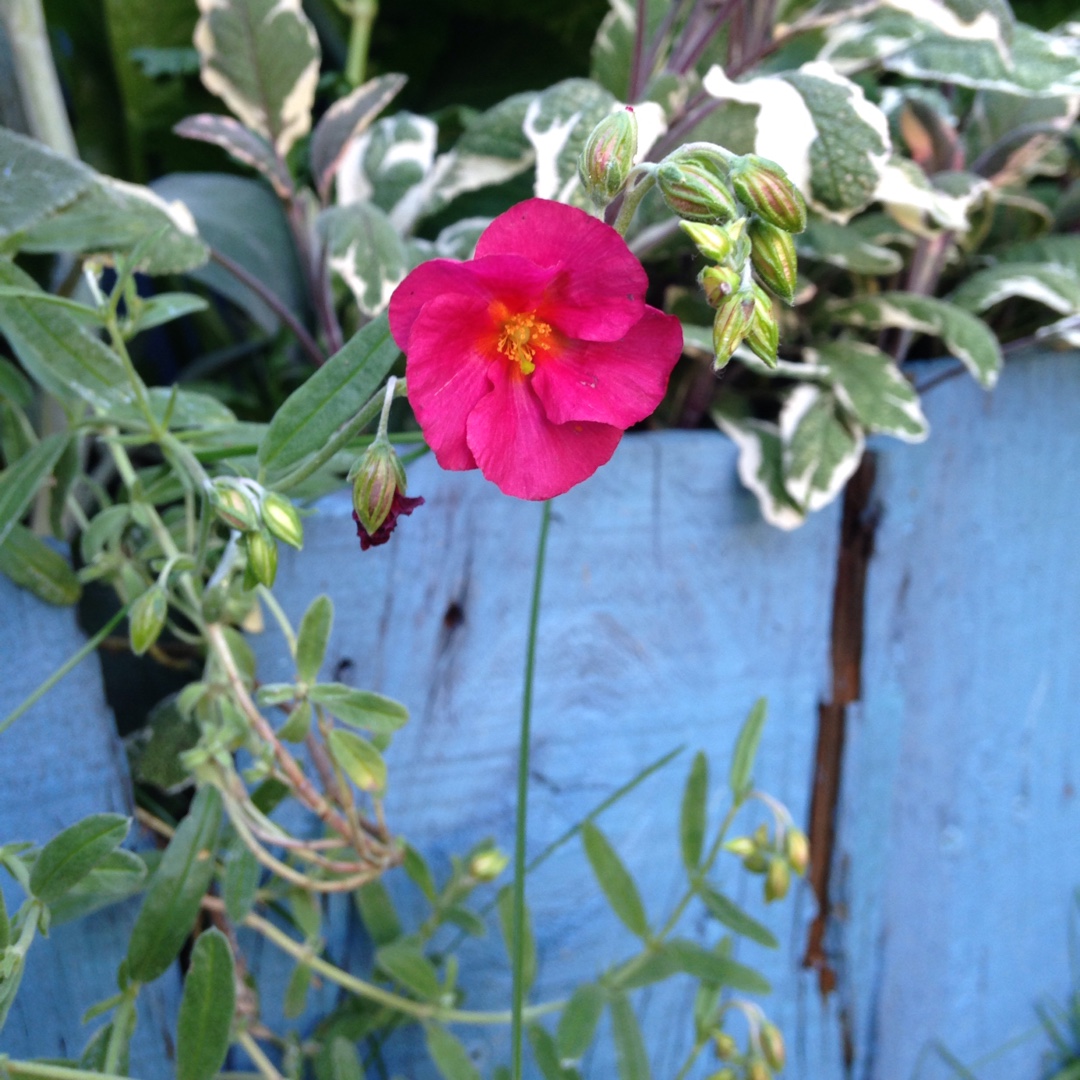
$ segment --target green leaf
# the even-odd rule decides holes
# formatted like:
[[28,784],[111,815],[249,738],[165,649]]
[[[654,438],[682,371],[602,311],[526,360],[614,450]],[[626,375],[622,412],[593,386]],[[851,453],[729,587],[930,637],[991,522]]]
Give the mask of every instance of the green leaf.
[[7,963],[6,971],[0,968],[0,1016],[0,1031],[2,1031],[8,1015],[10,1008],[14,1001],[25,967],[25,955],[15,950],[11,950],[4,957],[0,957],[0,963]]
[[140,857],[128,851],[118,848],[107,855],[81,880],[50,906],[51,922],[55,925],[81,918],[94,911],[130,897],[142,887],[147,875],[146,865]]
[[402,933],[401,925],[388,890],[380,880],[373,880],[358,888],[353,895],[367,934],[378,948],[398,939]]
[[592,1044],[607,998],[604,988],[594,983],[588,983],[580,986],[575,990],[560,1016],[556,1034],[556,1040],[560,1059],[566,1061],[580,1060]]
[[532,1023],[526,1027],[534,1059],[541,1073],[545,1080],[564,1080],[568,1074],[561,1065],[555,1041],[551,1034],[538,1023]]
[[35,861],[30,876],[30,890],[35,897],[47,905],[53,903],[88,874],[100,861],[120,844],[127,834],[131,820],[121,815],[105,813],[91,816],[65,829],[46,844]]
[[53,152],[37,141],[0,126],[0,159],[4,162],[3,183],[0,187],[0,237],[5,239],[34,225],[73,200],[94,183],[93,171],[77,160]]
[[399,349],[390,334],[388,321],[384,315],[367,325],[287,399],[277,412],[259,447],[258,460],[271,478],[278,477],[324,446],[334,432],[354,418],[373,395],[390,371],[399,354]]
[[322,666],[333,623],[334,611],[333,603],[329,596],[322,594],[313,600],[305,612],[297,634],[296,653],[297,677],[300,682],[311,684],[315,681]]
[[751,710],[738,735],[732,757],[729,776],[729,786],[733,799],[737,804],[743,802],[752,789],[752,771],[767,714],[767,702],[765,698],[759,698]]
[[[522,930],[524,945],[522,972],[521,977],[526,996],[535,981],[537,970],[537,960],[536,943],[532,926],[531,916],[526,904]],[[497,907],[501,932],[507,955],[512,963],[515,951],[514,942],[513,891],[510,886],[504,886],[497,894]]]
[[408,876],[421,890],[429,901],[433,904],[437,901],[437,892],[431,871],[423,857],[415,848],[406,843],[403,858],[403,868]]
[[[0,297],[0,328],[25,369],[42,388],[66,403],[81,399],[98,408],[106,409],[131,397],[132,391],[120,360],[107,346],[72,317],[46,300],[38,301],[25,298]],[[0,285],[13,285],[34,288],[33,280],[9,262],[0,259]]]
[[734,932],[769,948],[778,948],[778,942],[774,934],[766,927],[752,917],[727,897],[706,884],[698,891],[710,915]]
[[798,250],[799,257],[818,261],[847,270],[855,274],[877,276],[899,273],[903,266],[903,257],[891,248],[859,236],[852,228],[820,218],[810,220],[804,234],[799,237]]
[[1080,276],[1075,270],[1033,262],[1010,262],[978,271],[966,279],[949,297],[950,302],[973,313],[980,313],[1007,299],[1020,297],[1040,303],[1063,315],[1074,315],[1080,312]]
[[319,1057],[319,1065],[317,1073],[319,1080],[365,1080],[365,1074],[355,1046],[352,1042],[342,1036],[334,1036],[324,1042]]
[[651,1076],[647,1051],[637,1019],[629,1000],[624,993],[617,993],[612,998],[610,1004],[613,1037],[615,1045],[619,1080],[650,1080]]
[[367,316],[374,316],[386,308],[395,289],[410,268],[408,252],[398,231],[384,212],[371,203],[358,202],[324,209],[317,220],[317,228],[326,248],[329,267],[350,290],[360,311]]
[[325,707],[331,714],[347,724],[369,731],[377,735],[389,735],[398,730],[407,722],[409,715],[407,708],[398,702],[373,692],[358,690],[338,682],[312,686],[309,696],[311,700]]
[[139,333],[169,322],[187,315],[207,310],[209,305],[202,297],[190,293],[178,292],[165,292],[152,297],[142,302],[132,325],[132,333]]
[[284,996],[283,1010],[284,1016],[288,1019],[296,1019],[306,1011],[308,994],[312,980],[312,970],[310,966],[299,962],[294,968],[287,983]]
[[702,854],[706,824],[706,816],[708,789],[708,762],[703,752],[698,752],[694,758],[683,793],[680,820],[680,839],[682,858],[687,871],[692,874],[697,870]]
[[227,915],[235,923],[240,923],[253,908],[261,874],[261,867],[254,855],[246,846],[239,846],[230,853],[225,869],[222,892]]
[[33,400],[33,389],[30,383],[22,373],[10,360],[0,357],[0,399],[6,399],[9,403],[24,409],[29,408]]
[[128,976],[139,982],[150,982],[164,973],[179,953],[189,935],[214,872],[216,848],[222,813],[221,796],[215,788],[207,786],[200,789],[188,815],[181,823],[168,844],[148,889],[132,930],[127,953]]
[[56,434],[47,437],[0,475],[0,544],[3,544],[8,534],[25,512],[39,490],[51,474],[65,448],[68,436],[61,434]]
[[427,1050],[443,1080],[480,1080],[480,1074],[471,1062],[468,1052],[459,1040],[444,1028],[429,1024],[425,1029],[425,1035]]
[[619,857],[599,828],[588,821],[582,828],[582,838],[586,854],[595,875],[613,911],[632,932],[647,941],[650,935],[647,917],[636,885]]
[[944,300],[898,292],[886,292],[835,306],[833,313],[837,318],[852,325],[871,329],[896,328],[932,335],[941,339],[951,355],[959,358],[981,385],[988,390],[995,385],[1002,363],[1002,355],[996,338],[983,322],[963,309]]
[[391,977],[422,1000],[437,1001],[442,993],[437,971],[417,945],[406,941],[397,941],[377,949],[374,962]]
[[637,989],[669,978],[681,970],[677,954],[668,941],[649,947],[641,953],[622,964],[611,974],[610,985],[622,991]]
[[211,1080],[223,1065],[229,1048],[231,1028],[235,1009],[235,972],[233,956],[227,939],[220,930],[213,928],[200,934],[194,945],[184,983],[177,1021],[176,1070],[177,1080]]
[[382,757],[373,745],[352,731],[337,728],[330,731],[328,738],[328,745],[331,753],[335,760],[360,790],[381,794],[386,790],[387,774],[386,766]]
[[210,91],[219,96],[242,123],[270,141],[281,156],[310,128],[312,107],[319,71],[320,52],[315,30],[303,12],[300,0],[200,0],[201,17],[195,29],[194,43],[200,54],[203,82]]
[[10,942],[10,921],[7,910],[2,891],[0,891],[0,952],[6,949]]
[[13,524],[6,538],[0,545],[0,571],[17,585],[30,591],[45,603],[61,606],[71,605],[79,599],[82,590],[78,578],[67,559],[47,543],[20,524]]
[[743,993],[766,994],[771,992],[770,984],[758,972],[719,953],[708,950],[695,942],[684,939],[672,939],[667,944],[678,965],[678,970],[701,980],[722,985]]
[[472,937],[484,937],[487,932],[487,926],[483,919],[470,910],[459,906],[450,906],[442,910],[442,916],[445,921],[454,925]]

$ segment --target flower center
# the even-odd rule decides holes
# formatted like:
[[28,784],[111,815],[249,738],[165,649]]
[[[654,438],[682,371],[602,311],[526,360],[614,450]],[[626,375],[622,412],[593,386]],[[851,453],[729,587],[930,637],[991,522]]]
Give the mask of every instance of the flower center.
[[550,338],[551,326],[538,320],[534,312],[511,315],[503,324],[497,347],[498,351],[517,363],[524,375],[530,375],[535,369],[534,357],[537,350],[548,350],[551,346]]

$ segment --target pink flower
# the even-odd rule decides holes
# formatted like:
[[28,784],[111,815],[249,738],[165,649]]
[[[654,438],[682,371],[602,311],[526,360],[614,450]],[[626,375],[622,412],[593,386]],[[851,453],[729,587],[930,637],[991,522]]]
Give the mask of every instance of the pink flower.
[[578,209],[543,199],[530,199],[497,217],[481,235],[472,261],[431,260],[414,269],[396,289],[389,308],[391,331],[407,358],[408,395],[419,424],[441,467],[451,470],[478,469],[507,494],[528,499],[547,499],[583,481],[610,459],[624,430],[649,416],[663,399],[669,375],[681,353],[682,335],[678,320],[645,304],[646,273],[616,230]]

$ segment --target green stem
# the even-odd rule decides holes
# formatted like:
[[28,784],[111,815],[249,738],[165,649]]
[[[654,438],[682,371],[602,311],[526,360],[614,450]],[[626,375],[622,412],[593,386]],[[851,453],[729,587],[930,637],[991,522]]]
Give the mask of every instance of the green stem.
[[129,1080],[129,1078],[117,1075],[79,1069],[33,1061],[19,1061],[0,1056],[0,1074],[33,1078],[37,1080]]
[[707,1043],[703,1042],[696,1042],[690,1051],[686,1059],[676,1075],[673,1080],[685,1080],[686,1077]]
[[282,1075],[275,1067],[252,1036],[246,1031],[242,1031],[236,1038],[237,1043],[242,1047],[258,1068],[260,1075],[267,1080],[282,1080]]
[[623,201],[613,226],[620,235],[625,236],[634,215],[641,201],[655,183],[655,174],[656,166],[650,163],[636,167],[634,173],[641,169],[640,177],[632,187],[628,187],[623,197]]
[[516,817],[512,919],[513,936],[512,981],[511,1080],[522,1080],[522,1036],[524,1008],[525,907],[527,807],[531,718],[541,594],[552,505],[550,499],[544,502],[535,565],[529,620],[520,729],[517,786],[517,813]]
[[365,78],[371,31],[378,9],[377,0],[353,0],[350,11],[352,19],[345,72],[346,79],[353,88],[362,84]]
[[136,1020],[136,1000],[141,987],[141,983],[133,982],[124,990],[122,998],[113,1015],[110,1033],[102,1068],[103,1073],[115,1073],[119,1071],[124,1053],[130,1043]]

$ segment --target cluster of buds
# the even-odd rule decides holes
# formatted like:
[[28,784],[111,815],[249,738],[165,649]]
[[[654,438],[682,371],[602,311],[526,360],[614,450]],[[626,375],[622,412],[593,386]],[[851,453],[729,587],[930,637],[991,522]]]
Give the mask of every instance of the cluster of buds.
[[786,1048],[780,1030],[766,1018],[759,1006],[745,1001],[734,1001],[729,1004],[744,1014],[748,1029],[747,1046],[743,1050],[732,1035],[722,1030],[714,1031],[712,1037],[713,1050],[721,1066],[709,1076],[707,1080],[769,1080],[784,1068],[786,1061]]
[[292,501],[278,493],[266,490],[249,478],[216,478],[211,489],[211,501],[220,520],[241,535],[241,544],[246,555],[245,588],[252,588],[259,583],[270,588],[276,577],[278,557],[277,541],[282,541],[297,549],[303,546],[303,530],[299,515]]
[[734,838],[724,845],[725,849],[739,857],[747,870],[764,876],[764,897],[767,902],[782,899],[789,891],[792,873],[803,877],[809,864],[809,845],[806,835],[788,822],[779,822],[775,834],[771,836],[766,824],[759,825],[752,835]]

